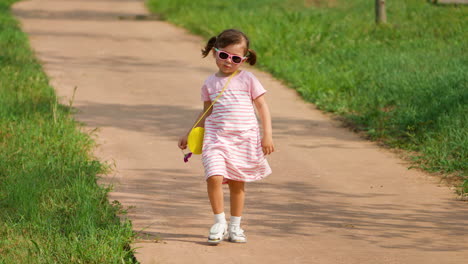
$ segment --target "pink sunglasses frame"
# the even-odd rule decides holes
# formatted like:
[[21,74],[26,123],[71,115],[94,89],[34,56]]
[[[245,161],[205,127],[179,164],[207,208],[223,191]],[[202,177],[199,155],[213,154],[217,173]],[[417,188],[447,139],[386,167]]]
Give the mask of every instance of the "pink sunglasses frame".
[[[239,64],[246,60],[247,58],[247,56],[242,57],[240,56],[231,54],[225,51],[219,50],[218,48],[214,48],[214,49],[217,54],[217,58],[219,58],[221,60],[226,60],[230,59],[234,64]],[[228,54],[228,57],[225,59],[221,58],[220,55],[221,52]],[[241,59],[241,61],[237,63],[232,60],[233,57],[240,57]]]

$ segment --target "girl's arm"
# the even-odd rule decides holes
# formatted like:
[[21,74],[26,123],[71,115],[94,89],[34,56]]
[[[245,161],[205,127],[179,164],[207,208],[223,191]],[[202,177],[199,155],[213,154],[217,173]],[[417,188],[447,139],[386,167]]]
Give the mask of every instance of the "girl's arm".
[[254,101],[254,103],[256,107],[261,120],[263,131],[262,144],[263,152],[266,156],[274,152],[274,145],[272,137],[272,130],[271,117],[270,112],[268,106],[264,97],[264,95],[259,95]]
[[[207,109],[211,106],[211,101],[204,101],[204,107],[202,111],[199,114],[188,131],[184,135],[180,137],[178,143],[178,147],[181,149],[186,149],[187,147],[187,139],[190,132],[195,124],[200,118],[206,110]],[[204,127],[205,119],[211,114],[212,110],[212,107],[209,111],[198,124],[197,126]]]

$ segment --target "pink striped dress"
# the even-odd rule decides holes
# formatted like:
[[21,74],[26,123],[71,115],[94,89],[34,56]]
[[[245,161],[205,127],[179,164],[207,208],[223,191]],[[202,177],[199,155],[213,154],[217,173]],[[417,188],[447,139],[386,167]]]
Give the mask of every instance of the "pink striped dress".
[[[263,153],[261,145],[261,137],[257,119],[254,110],[253,100],[266,92],[266,91],[258,80],[252,73],[243,70],[233,77],[223,94],[214,105],[211,115],[205,119],[205,129],[202,158],[205,170],[205,177],[207,180],[210,176],[219,175],[224,177],[223,183],[227,183],[230,180],[248,182],[259,180],[271,174],[271,169]],[[217,77],[213,73],[205,82],[202,88],[202,101],[213,101],[223,88],[229,77]]]

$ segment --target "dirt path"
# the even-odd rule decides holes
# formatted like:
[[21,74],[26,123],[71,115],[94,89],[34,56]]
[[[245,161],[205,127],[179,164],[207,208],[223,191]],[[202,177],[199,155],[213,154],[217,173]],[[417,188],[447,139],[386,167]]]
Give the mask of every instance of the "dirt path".
[[201,39],[164,22],[119,19],[119,17],[146,13],[141,0],[33,0],[17,3],[15,10],[31,40],[32,44],[59,94],[67,101],[77,85],[75,105],[79,110],[77,118],[87,124],[87,129],[99,128],[97,140],[100,144],[97,153],[103,160],[116,161],[115,173],[106,177],[104,181],[112,181],[117,187],[110,197],[127,206],[135,206],[129,213],[135,229],[145,235],[137,244],[137,258],[143,263],[318,263],[322,264],[443,263],[462,263],[468,259],[468,204],[455,201],[455,195],[435,179],[406,167],[398,158],[349,132],[301,100],[294,91],[285,87],[266,74],[252,69],[268,90],[268,99],[272,112],[277,152],[269,160],[275,173],[265,180],[248,185],[244,224],[249,240],[246,245],[224,243],[216,247],[206,245],[205,239],[212,220],[199,156],[187,164],[183,164],[181,152],[176,148],[177,137],[185,130],[201,107],[199,89],[204,79],[216,69],[211,59],[201,59],[199,51],[203,43]]

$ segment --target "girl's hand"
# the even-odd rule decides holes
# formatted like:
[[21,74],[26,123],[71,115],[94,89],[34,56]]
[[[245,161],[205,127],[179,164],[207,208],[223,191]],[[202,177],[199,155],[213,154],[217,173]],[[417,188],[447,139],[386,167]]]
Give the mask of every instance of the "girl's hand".
[[273,141],[271,136],[267,136],[269,137],[263,137],[262,140],[262,147],[264,155],[268,155],[274,152],[274,146]]
[[188,148],[187,147],[187,141],[188,135],[185,135],[181,137],[180,138],[178,142],[178,147],[183,150],[184,149]]

